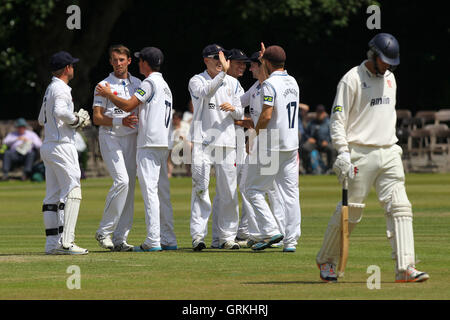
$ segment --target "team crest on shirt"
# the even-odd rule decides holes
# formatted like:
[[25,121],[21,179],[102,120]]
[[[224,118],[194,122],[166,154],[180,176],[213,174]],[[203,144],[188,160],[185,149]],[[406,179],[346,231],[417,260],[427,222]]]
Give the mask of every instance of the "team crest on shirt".
[[142,89],[140,88],[139,87],[136,91],[139,95],[144,96],[146,92]]
[[387,80],[387,84],[389,88],[392,88],[392,84],[391,80]]
[[271,96],[264,96],[264,102],[273,102],[273,97]]

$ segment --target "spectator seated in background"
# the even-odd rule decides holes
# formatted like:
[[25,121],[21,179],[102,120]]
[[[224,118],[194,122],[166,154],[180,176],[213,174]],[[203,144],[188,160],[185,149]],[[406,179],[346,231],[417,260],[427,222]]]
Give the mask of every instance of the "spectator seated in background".
[[15,167],[20,165],[24,166],[21,180],[25,181],[30,178],[32,172],[33,164],[38,155],[38,151],[42,144],[42,141],[34,131],[27,129],[27,123],[25,119],[21,118],[16,120],[15,125],[16,130],[10,133],[4,138],[3,142],[8,148],[5,152],[3,158],[3,174],[2,181],[5,181],[9,179],[9,172]]
[[185,111],[182,116],[182,122],[188,124],[189,126],[192,120],[193,114],[193,107],[192,100],[189,100],[188,105],[188,110]]
[[299,104],[298,121],[299,139],[300,145],[304,143],[302,142],[305,142],[305,134],[306,120],[306,116],[309,111],[310,107],[306,104],[301,103]]
[[[183,113],[179,112],[174,112],[172,119],[172,125],[171,129],[170,136],[172,147],[169,154],[168,161],[168,178],[172,177],[174,165],[172,161],[172,153],[174,153],[174,157],[176,157],[178,161],[182,161],[183,151],[185,146],[183,144],[188,143],[186,139],[189,132],[190,124],[183,121]],[[189,171],[190,173],[190,167],[185,170]]]
[[[312,120],[307,124],[300,154],[301,155],[302,163],[307,174],[315,173],[330,172],[336,156],[336,152],[332,145],[329,124],[330,123],[329,116],[323,105],[318,105],[316,108],[316,118]],[[311,154],[313,150],[317,150],[320,153],[325,153],[327,159],[326,164],[322,164],[323,167],[314,172],[312,167]]]

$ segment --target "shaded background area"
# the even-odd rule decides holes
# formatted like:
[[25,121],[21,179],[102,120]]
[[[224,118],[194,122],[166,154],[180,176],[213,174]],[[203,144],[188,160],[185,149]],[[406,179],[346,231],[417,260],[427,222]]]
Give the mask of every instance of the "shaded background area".
[[[91,111],[93,90],[96,83],[106,77],[111,70],[108,60],[107,48],[112,44],[123,43],[134,52],[145,46],[160,47],[166,56],[162,71],[173,92],[175,109],[185,111],[189,98],[187,87],[190,77],[204,70],[201,54],[203,47],[210,43],[218,43],[227,48],[240,48],[249,55],[258,50],[261,40],[267,45],[278,44],[285,48],[287,55],[286,69],[299,81],[302,102],[310,105],[313,112],[317,104],[324,104],[329,110],[333,101],[338,80],[351,68],[366,58],[367,44],[371,37],[380,31],[394,34],[400,42],[401,64],[395,73],[398,86],[397,109],[409,109],[414,113],[419,110],[436,110],[450,106],[450,79],[447,73],[450,68],[450,23],[443,1],[395,1],[339,0],[220,1],[166,1],[118,0],[103,1],[9,0],[0,3],[0,89],[1,119],[12,119],[22,116],[28,119],[37,119],[42,97],[51,77],[47,68],[50,54],[65,49],[81,59],[75,70],[75,79],[70,82],[76,108],[84,107]],[[374,3],[381,7],[381,30],[370,30],[365,26],[370,14],[366,13],[367,6]],[[74,3],[81,8],[81,30],[68,30],[65,24],[70,15],[65,10]],[[254,82],[249,71],[240,81],[246,90]],[[129,72],[139,77],[136,61],[132,62]]]

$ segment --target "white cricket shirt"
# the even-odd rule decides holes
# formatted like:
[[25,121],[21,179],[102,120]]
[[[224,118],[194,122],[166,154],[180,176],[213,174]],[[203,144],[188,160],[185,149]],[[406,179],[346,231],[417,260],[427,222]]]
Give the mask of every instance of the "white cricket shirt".
[[[202,73],[194,76],[189,80],[189,91],[191,96],[194,109],[188,140],[197,143],[220,147],[236,148],[236,137],[234,124],[234,120],[242,120],[244,112],[239,97],[239,84],[238,80],[221,71],[213,80],[209,75],[206,70]],[[235,111],[229,112],[220,110],[220,105],[227,102],[235,107]]]
[[393,72],[387,71],[383,76],[378,77],[370,72],[365,65],[367,60],[360,65],[353,68],[343,76],[338,85],[330,119],[330,128],[333,144],[338,152],[348,151],[348,144],[351,143],[360,145],[381,147],[394,145],[398,140],[395,133],[396,117],[395,105],[396,103],[396,82]]
[[249,89],[245,94],[241,96],[241,103],[243,107],[249,106],[251,119],[256,127],[260,114],[262,110],[262,102],[261,89],[261,85],[259,81],[256,81]]
[[71,94],[71,87],[67,85],[64,81],[56,77],[52,77],[52,80],[46,90],[38,119],[39,124],[44,126],[44,143],[49,142],[55,142],[74,143],[75,130],[70,125],[77,121],[77,118],[74,114],[74,106]]
[[[263,82],[262,86],[263,104],[273,107],[272,117],[267,126],[267,133],[269,137],[274,137],[273,131],[278,129],[279,139],[271,139],[268,143],[268,149],[274,151],[290,151],[297,150],[299,146],[298,135],[298,111],[300,94],[298,85],[295,79],[285,71],[275,71]],[[258,139],[263,139],[260,132]]]
[[[128,74],[128,78],[124,79],[117,78],[114,73],[110,73],[108,77],[99,83],[105,86],[105,83],[109,83],[112,92],[119,97],[127,100],[131,98],[131,97],[139,86],[141,82],[139,79]],[[100,107],[105,108],[104,115],[110,118],[124,118],[134,112],[137,115],[136,109],[130,112],[126,112],[113,104],[109,99],[95,94],[94,91],[93,107]],[[133,129],[122,125],[116,126],[99,126],[99,134],[108,134],[116,136],[124,136],[138,131],[137,126]]]
[[172,106],[172,94],[168,85],[160,72],[153,72],[144,80],[134,94],[137,99],[142,102],[139,106],[139,127],[137,139],[137,148],[150,147],[169,147],[169,137],[171,124]]

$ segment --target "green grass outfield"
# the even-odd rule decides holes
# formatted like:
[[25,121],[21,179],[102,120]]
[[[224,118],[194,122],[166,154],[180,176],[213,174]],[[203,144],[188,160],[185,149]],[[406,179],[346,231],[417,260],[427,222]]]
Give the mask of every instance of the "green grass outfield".
[[[91,252],[85,256],[47,256],[43,254],[45,238],[41,208],[45,190],[45,183],[11,181],[0,184],[0,299],[131,299],[170,300],[174,299],[217,300],[256,300],[389,299],[450,299],[450,174],[409,174],[406,179],[408,195],[413,205],[416,254],[419,260],[418,269],[426,271],[430,274],[430,280],[424,283],[394,284],[394,261],[390,259],[391,249],[385,234],[385,218],[372,190],[362,220],[351,236],[350,254],[345,277],[336,284],[321,283],[315,261],[328,220],[340,198],[340,189],[335,176],[300,176],[300,192],[302,211],[302,233],[296,253],[284,253],[279,249],[270,249],[260,252],[244,249],[233,251],[207,249],[202,252],[192,252],[189,229],[191,182],[189,178],[171,178],[171,194],[174,211],[174,223],[179,245],[179,251],[148,253],[112,253],[100,248],[94,238],[101,216],[105,198],[111,183],[110,178],[82,180],[83,198],[76,233],[77,243]],[[139,245],[145,237],[144,207],[139,187],[137,187],[134,224],[129,239],[130,244]],[[367,286],[367,267],[375,265],[381,269],[381,288],[370,290]],[[66,272],[70,265],[79,266],[81,274],[81,289],[68,290],[65,282],[72,275]],[[212,238],[210,233],[206,239],[208,247]]]

